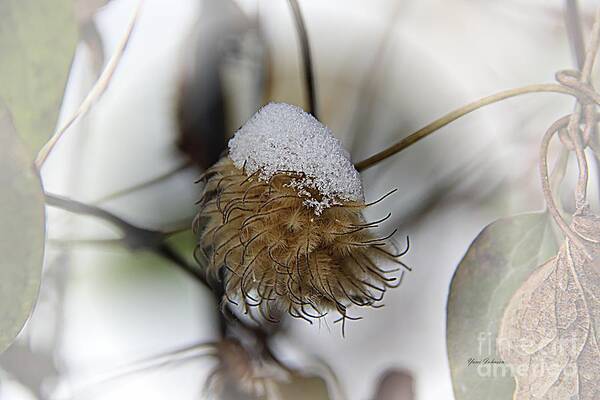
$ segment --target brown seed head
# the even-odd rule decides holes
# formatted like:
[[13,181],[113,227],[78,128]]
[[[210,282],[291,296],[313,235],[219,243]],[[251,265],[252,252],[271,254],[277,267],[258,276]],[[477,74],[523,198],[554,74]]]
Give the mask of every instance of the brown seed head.
[[[346,314],[350,305],[376,307],[387,288],[397,286],[401,277],[390,275],[400,270],[386,271],[380,267],[382,260],[393,260],[405,267],[397,258],[403,254],[391,254],[386,238],[376,238],[372,232],[378,222],[366,223],[361,212],[368,205],[361,201],[341,201],[318,214],[305,203],[306,198],[289,184],[300,177],[298,173],[276,173],[268,180],[259,179],[260,171],[250,174],[236,167],[228,157],[224,157],[205,174],[205,185],[200,210],[195,223],[196,231],[205,222],[199,237],[198,251],[202,251],[207,258],[209,271],[224,279],[225,295],[230,302],[241,305],[246,313],[255,307],[266,321],[276,322],[278,313],[284,311],[295,317],[310,321],[323,316],[330,311],[338,311],[342,321],[353,319]],[[305,191],[304,195],[319,200],[319,193]]]

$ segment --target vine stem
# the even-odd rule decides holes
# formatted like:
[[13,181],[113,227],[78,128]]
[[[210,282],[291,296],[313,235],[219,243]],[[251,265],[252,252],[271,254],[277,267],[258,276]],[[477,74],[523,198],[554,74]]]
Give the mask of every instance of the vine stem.
[[359,171],[367,169],[405,149],[424,138],[437,131],[441,128],[470,113],[483,107],[509,98],[531,93],[559,93],[573,96],[585,104],[590,102],[599,103],[600,99],[596,96],[589,93],[582,93],[574,89],[558,84],[536,84],[507,90],[493,94],[468,104],[445,115],[402,139],[398,142],[378,153],[366,159],[355,164],[355,168]]
[[[593,105],[578,106],[571,116],[567,128],[567,132],[571,141],[572,141],[578,165],[579,175],[575,191],[576,205],[577,209],[584,207],[587,201],[587,189],[589,177],[589,169],[585,152],[585,148],[587,144],[583,142],[580,132],[580,123],[583,112],[585,120],[584,136],[588,136],[588,140],[595,126],[596,119]],[[580,73],[579,82],[582,86],[589,85],[591,73],[593,68],[600,44],[600,6],[597,10],[594,24],[590,36],[590,40],[587,47],[584,63]]]
[[539,167],[542,189],[548,210],[562,232],[582,250],[586,256],[591,257],[587,251],[586,247],[582,242],[580,236],[571,229],[568,224],[563,218],[557,206],[553,196],[552,189],[549,177],[548,166],[548,151],[551,140],[556,133],[568,125],[572,115],[565,116],[554,122],[546,132],[541,143],[539,157]]
[[134,11],[127,27],[127,29],[116,50],[92,89],[76,111],[60,129],[59,128],[38,153],[34,163],[35,167],[39,171],[61,138],[65,133],[77,120],[88,112],[96,100],[100,98],[107,88],[116,70],[128,44],[139,16],[144,0],[140,0]]

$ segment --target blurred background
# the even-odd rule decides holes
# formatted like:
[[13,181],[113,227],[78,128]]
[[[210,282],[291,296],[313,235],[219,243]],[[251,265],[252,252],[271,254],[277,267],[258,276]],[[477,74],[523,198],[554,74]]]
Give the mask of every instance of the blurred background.
[[[146,0],[142,5],[135,26],[105,92],[63,137],[42,169],[45,191],[102,207],[138,227],[171,234],[170,242],[192,263],[193,236],[189,230],[202,186],[194,184],[204,167],[219,156],[223,141],[268,100],[308,106],[299,36],[289,3],[281,0]],[[437,400],[453,399],[445,342],[446,302],[451,276],[472,240],[486,224],[500,217],[543,208],[536,163],[540,138],[550,123],[572,109],[572,99],[552,94],[531,94],[482,109],[362,174],[366,200],[374,200],[396,187],[397,193],[366,211],[368,221],[393,213],[381,230],[395,229],[410,237],[412,246],[404,261],[413,268],[400,287],[387,293],[384,308],[362,312],[363,320],[350,323],[343,338],[338,326],[287,320],[273,340],[273,351],[288,365],[326,380],[331,397],[358,400],[408,399]],[[350,151],[354,161],[360,161],[446,113],[476,99],[501,90],[534,83],[552,82],[556,71],[574,67],[575,61],[565,26],[564,0],[369,0],[300,0],[314,67],[318,115]],[[185,273],[154,254],[125,247],[114,227],[96,218],[48,208],[47,243],[41,295],[34,313],[15,345],[0,356],[0,399],[204,399],[203,386],[216,360],[200,353],[134,372],[122,366],[188,346],[217,340],[218,326],[212,294]],[[0,0],[0,51],[12,51],[7,38],[35,41],[30,58],[3,60],[2,76],[18,76],[19,66],[35,64],[34,76],[47,74],[59,94],[53,126],[62,126],[76,111],[121,46],[139,1],[129,0],[63,0],[55,2],[23,1],[25,11],[17,13],[19,0]],[[14,111],[16,124],[25,142],[34,149],[44,142],[39,125]],[[13,94],[21,89],[1,84],[9,108],[23,108],[45,99],[41,94],[17,103]],[[589,29],[596,1],[579,1],[583,24]],[[402,388],[391,398],[380,385],[389,377]],[[32,83],[34,94],[50,89]]]

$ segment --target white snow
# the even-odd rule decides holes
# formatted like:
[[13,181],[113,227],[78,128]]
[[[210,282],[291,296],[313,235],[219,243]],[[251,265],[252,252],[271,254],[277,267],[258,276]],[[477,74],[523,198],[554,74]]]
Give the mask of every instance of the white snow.
[[[281,103],[270,103],[262,108],[239,129],[229,143],[229,156],[237,168],[244,169],[249,176],[259,170],[258,176],[262,180],[268,180],[277,173],[303,173],[303,178],[293,178],[289,185],[297,190],[299,195],[306,198],[303,204],[314,209],[318,216],[324,209],[344,201],[362,201],[364,197],[359,174],[351,162],[349,153],[343,148],[339,140],[333,136],[331,130],[297,106]],[[315,200],[307,189],[317,190],[321,198]]]

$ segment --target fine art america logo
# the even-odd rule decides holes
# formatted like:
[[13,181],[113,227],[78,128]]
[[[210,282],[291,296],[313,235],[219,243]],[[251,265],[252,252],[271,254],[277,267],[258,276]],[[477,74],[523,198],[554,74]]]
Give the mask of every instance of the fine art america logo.
[[[570,354],[576,354],[580,343],[575,336],[563,338],[550,341],[544,346],[540,346],[540,341],[524,339],[517,342],[497,340],[491,332],[479,332],[477,342],[477,354],[466,359],[467,367],[475,369],[477,375],[482,378],[497,378],[521,376],[543,376],[554,371],[560,371],[566,376],[577,375],[577,364],[569,365]],[[513,354],[517,353],[522,355],[523,362],[519,364],[508,364],[503,361],[500,355],[503,351],[509,351]],[[536,356],[535,362],[531,362],[534,352]]]

